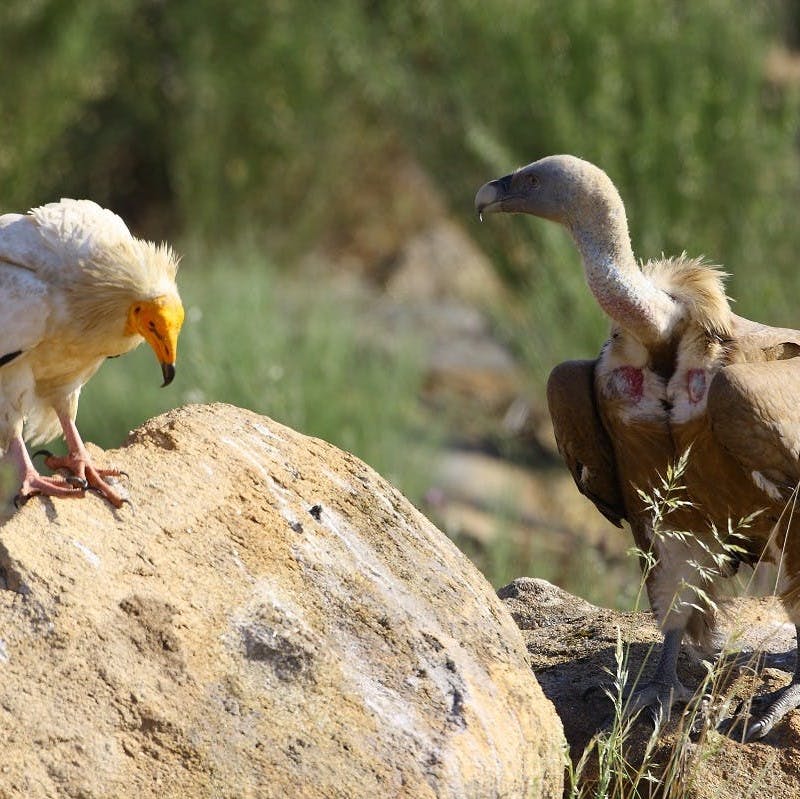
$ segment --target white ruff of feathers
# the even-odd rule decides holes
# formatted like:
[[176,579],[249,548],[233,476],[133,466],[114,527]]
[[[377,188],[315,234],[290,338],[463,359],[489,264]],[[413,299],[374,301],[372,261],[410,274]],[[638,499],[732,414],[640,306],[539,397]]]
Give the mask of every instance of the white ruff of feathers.
[[71,279],[59,282],[72,320],[85,336],[109,334],[108,326],[117,322],[133,301],[152,299],[159,296],[176,296],[175,279],[179,261],[171,247],[134,238],[120,217],[88,200],[64,200],[31,210],[30,214],[37,224],[41,237],[62,262],[62,275]]

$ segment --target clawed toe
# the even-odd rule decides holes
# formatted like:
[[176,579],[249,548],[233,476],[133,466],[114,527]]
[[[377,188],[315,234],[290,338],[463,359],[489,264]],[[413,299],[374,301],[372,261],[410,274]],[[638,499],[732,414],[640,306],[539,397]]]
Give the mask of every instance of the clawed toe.
[[25,475],[18,493],[14,496],[13,503],[17,510],[28,502],[33,496],[81,497],[84,495],[84,488],[78,485],[71,484],[65,479],[58,477],[43,477],[34,471],[30,471]]
[[111,484],[97,477],[96,479],[90,479],[86,490],[103,498],[112,504],[115,508],[119,509],[125,504],[133,506],[129,499],[116,492]]
[[750,702],[740,702],[733,715],[718,726],[718,730],[728,736],[746,742],[750,742],[764,738],[788,712],[800,706],[800,682],[794,681],[781,689],[754,697]]
[[18,492],[13,499],[13,504],[16,509],[19,509],[25,505],[35,494],[31,493],[27,494],[23,494],[22,492]]
[[623,708],[623,717],[637,722],[647,721],[655,730],[659,728],[670,719],[672,706],[677,703],[687,703],[691,698],[691,693],[678,681],[667,683],[654,682],[633,690],[625,702]]
[[771,730],[775,723],[769,723],[765,720],[762,719],[749,726],[744,737],[744,742],[750,742],[762,738]]
[[65,482],[73,486],[82,490],[86,490],[89,486],[87,480],[81,477],[74,475],[69,475],[65,477]]

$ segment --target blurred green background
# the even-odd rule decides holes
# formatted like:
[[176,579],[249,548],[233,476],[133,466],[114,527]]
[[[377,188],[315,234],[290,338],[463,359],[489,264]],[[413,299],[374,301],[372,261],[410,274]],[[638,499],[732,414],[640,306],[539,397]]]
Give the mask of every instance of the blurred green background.
[[[85,389],[78,420],[86,438],[114,447],[143,419],[182,402],[226,400],[258,411],[356,452],[395,483],[453,534],[496,585],[525,572],[550,577],[601,602],[626,605],[629,593],[604,575],[622,546],[595,541],[577,556],[573,537],[584,525],[533,524],[517,535],[521,512],[512,490],[493,511],[493,534],[473,537],[448,526],[439,465],[444,454],[478,451],[523,469],[530,481],[563,479],[547,437],[542,388],[548,371],[560,359],[595,355],[607,326],[586,290],[577,256],[563,231],[535,220],[502,217],[478,226],[471,201],[479,184],[548,153],[571,152],[602,165],[618,185],[627,205],[635,251],[644,258],[686,250],[726,265],[737,312],[780,325],[797,326],[800,163],[798,156],[798,0],[652,0],[407,0],[403,3],[374,0],[237,0],[6,0],[0,7],[0,211],[18,211],[64,196],[88,197],[119,212],[138,236],[169,239],[184,255],[179,281],[188,311],[176,383],[161,393],[157,365],[145,350],[107,365]],[[481,425],[482,402],[464,405],[458,392],[432,393],[427,341],[422,324],[396,324],[385,292],[406,243],[435,218],[455,225],[487,255],[503,297],[480,309],[491,337],[510,355],[523,378],[518,392],[527,402],[526,425],[509,424],[507,407]],[[564,503],[581,502],[573,488]]]

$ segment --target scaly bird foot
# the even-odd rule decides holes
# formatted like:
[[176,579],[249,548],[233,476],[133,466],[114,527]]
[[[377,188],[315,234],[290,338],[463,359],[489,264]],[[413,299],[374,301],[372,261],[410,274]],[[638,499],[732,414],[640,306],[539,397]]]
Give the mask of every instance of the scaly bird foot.
[[747,743],[765,737],[789,711],[800,707],[800,682],[796,680],[778,690],[754,697],[750,703],[742,703],[732,717],[720,726],[720,730],[731,737]]
[[676,678],[672,681],[666,682],[654,681],[633,690],[624,701],[623,708],[623,718],[638,721],[647,719],[656,729],[669,720],[673,705],[677,703],[686,703],[691,699],[692,693]]
[[71,453],[65,456],[56,456],[45,450],[41,450],[32,456],[45,455],[44,463],[53,471],[66,471],[70,473],[64,481],[74,486],[82,493],[86,490],[93,490],[103,496],[115,507],[119,508],[129,500],[121,495],[104,477],[117,477],[126,474],[116,468],[102,469],[95,468],[89,459],[87,454],[75,454]]
[[19,491],[14,498],[14,505],[18,508],[25,504],[31,497],[39,495],[46,496],[71,497],[78,498],[84,496],[84,488],[72,485],[62,477],[43,477],[35,471],[30,471],[25,474]]

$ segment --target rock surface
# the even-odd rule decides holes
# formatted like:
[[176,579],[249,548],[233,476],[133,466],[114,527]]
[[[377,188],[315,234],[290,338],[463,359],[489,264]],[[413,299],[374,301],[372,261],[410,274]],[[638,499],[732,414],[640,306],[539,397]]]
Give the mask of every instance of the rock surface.
[[[608,722],[613,708],[604,690],[613,690],[612,677],[617,670],[615,653],[618,639],[622,640],[629,675],[637,675],[646,659],[645,677],[655,664],[655,657],[647,660],[651,651],[657,655],[661,637],[649,613],[620,613],[594,606],[542,580],[522,577],[498,591],[523,632],[537,679],[563,722],[573,761],[577,762],[594,734]],[[702,713],[690,719],[677,711],[661,735],[651,762],[672,769],[673,793],[683,799],[774,799],[781,797],[800,797],[800,710],[787,715],[762,741],[744,744],[701,725]],[[772,690],[789,682],[794,665],[794,629],[775,601],[750,599],[730,601],[722,631],[739,654],[720,680],[721,694],[744,699],[754,691]],[[684,647],[677,668],[685,686],[696,690],[707,674],[706,667]],[[627,743],[629,763],[640,763],[650,730],[644,724],[636,726]],[[638,785],[639,796],[664,795],[644,781]],[[688,745],[680,748],[681,736],[692,725],[699,726]],[[591,761],[585,774],[591,782],[596,765]],[[673,754],[683,752],[676,762]]]
[[531,674],[519,631],[490,587],[455,547],[397,491],[356,458],[249,412],[222,405],[185,407],[147,423],[119,450],[96,456],[125,470],[133,506],[116,511],[97,497],[58,501],[33,499],[0,529],[0,797],[384,797],[557,797],[562,793],[562,727]]

